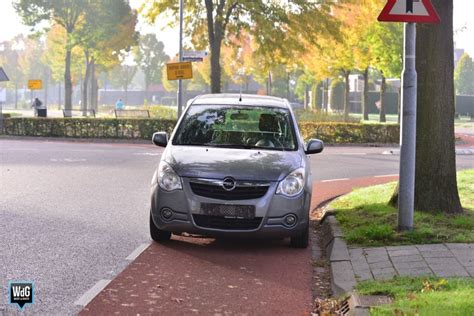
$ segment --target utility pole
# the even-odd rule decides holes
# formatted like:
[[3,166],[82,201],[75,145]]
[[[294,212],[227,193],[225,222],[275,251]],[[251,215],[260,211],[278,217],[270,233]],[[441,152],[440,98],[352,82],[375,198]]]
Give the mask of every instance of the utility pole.
[[[183,0],[180,0],[180,6],[179,11],[180,15],[179,28],[179,62],[183,62]],[[178,119],[181,117],[182,111],[183,96],[182,85],[182,81],[180,78],[178,81],[177,104],[178,102]]]
[[399,230],[413,230],[414,206],[415,169],[416,147],[416,122],[417,100],[417,85],[416,58],[416,23],[405,23],[404,28],[404,36],[405,40],[404,49],[404,66],[402,80],[402,113],[401,128],[402,132],[401,141],[400,166],[399,190],[398,203],[399,210],[398,217],[398,226]]

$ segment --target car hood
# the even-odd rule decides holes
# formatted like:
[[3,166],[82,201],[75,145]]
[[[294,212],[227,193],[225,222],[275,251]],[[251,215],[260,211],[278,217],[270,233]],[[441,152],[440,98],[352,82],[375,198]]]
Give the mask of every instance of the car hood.
[[228,177],[232,177],[237,180],[272,181],[279,181],[283,179],[292,171],[300,167],[302,159],[298,151],[290,151],[252,150],[187,146],[174,146],[167,148],[162,159],[168,162],[177,174],[182,177],[221,179]]

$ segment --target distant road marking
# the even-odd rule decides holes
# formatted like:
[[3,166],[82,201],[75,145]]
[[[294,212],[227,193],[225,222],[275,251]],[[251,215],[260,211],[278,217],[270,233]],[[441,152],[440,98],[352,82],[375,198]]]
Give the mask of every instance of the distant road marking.
[[112,280],[108,280],[102,279],[104,280],[99,280],[95,285],[82,295],[79,299],[74,302],[74,305],[85,306],[107,286],[111,281]]
[[51,158],[50,161],[55,162],[67,162],[71,163],[78,162],[84,162],[88,160],[84,159],[77,159],[69,158],[59,159]]
[[368,153],[341,153],[338,155],[368,155]]
[[375,178],[379,178],[390,177],[399,176],[399,174],[393,174],[389,175],[384,175],[374,176]]
[[343,181],[347,181],[351,179],[348,178],[342,178],[338,179],[333,179],[327,180],[323,180],[320,182],[330,182]]
[[149,243],[147,244],[142,244],[137,247],[130,255],[126,257],[126,260],[132,261],[136,259],[145,249],[147,249],[150,244]]
[[132,155],[148,156],[159,156],[163,153],[150,153],[146,152],[144,153],[135,153]]

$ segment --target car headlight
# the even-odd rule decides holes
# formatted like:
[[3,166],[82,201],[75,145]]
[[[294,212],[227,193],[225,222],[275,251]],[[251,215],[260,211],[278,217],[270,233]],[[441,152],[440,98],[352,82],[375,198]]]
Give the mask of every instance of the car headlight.
[[305,181],[305,172],[304,168],[298,168],[290,173],[285,179],[280,182],[277,189],[276,194],[281,194],[289,197],[293,197],[301,193],[304,187]]
[[168,191],[180,190],[182,189],[182,185],[180,177],[176,174],[174,170],[170,167],[168,163],[161,161],[158,168],[158,183],[161,189]]

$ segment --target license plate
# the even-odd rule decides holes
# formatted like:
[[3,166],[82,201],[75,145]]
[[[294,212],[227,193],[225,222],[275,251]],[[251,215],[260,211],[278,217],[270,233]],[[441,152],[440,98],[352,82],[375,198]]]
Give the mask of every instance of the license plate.
[[233,205],[219,204],[205,203],[201,203],[201,212],[203,215],[218,216],[233,218],[246,218],[253,219],[255,216],[255,205]]

